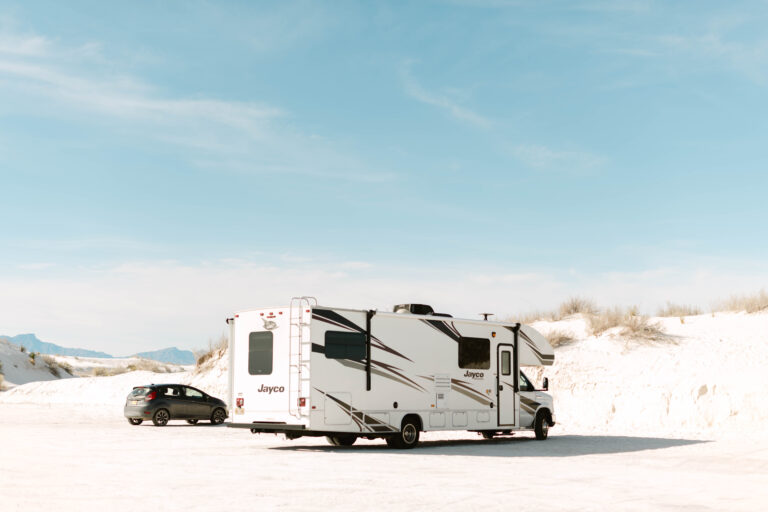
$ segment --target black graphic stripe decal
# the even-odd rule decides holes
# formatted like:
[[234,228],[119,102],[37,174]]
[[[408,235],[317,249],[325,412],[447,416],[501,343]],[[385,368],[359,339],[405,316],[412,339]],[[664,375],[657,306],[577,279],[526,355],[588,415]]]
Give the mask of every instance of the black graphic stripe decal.
[[[529,347],[541,364],[546,365],[551,365],[554,361],[554,355],[547,355],[538,350],[536,345],[527,334],[525,334],[521,328],[518,332],[520,339],[521,337],[528,347]],[[514,328],[509,326],[504,327],[509,330],[514,332]]]
[[528,345],[535,354],[542,362],[547,361],[554,361],[554,355],[546,355],[539,351],[535,344],[527,334],[526,334],[520,329],[519,334]]
[[[332,325],[363,334],[365,334],[366,330],[338,313],[334,311],[322,309],[313,309],[313,319],[323,321]],[[389,347],[376,337],[371,335],[371,346],[412,362],[412,360],[399,352]]]
[[457,342],[461,339],[461,335],[456,328],[452,325],[448,326],[448,322],[437,320],[428,320],[422,319],[421,321],[441,332]]
[[317,343],[312,343],[312,352],[324,354],[325,352],[325,348],[323,345],[315,344]]
[[451,378],[451,386],[452,390],[456,391],[465,395],[485,405],[489,405],[492,401],[483,393],[470,387],[467,383],[458,379]]
[[393,432],[398,430],[396,428],[370,416],[333,396],[317,388],[313,388],[317,391],[337,403],[342,410],[347,413],[360,429],[361,431],[366,430],[373,432]]
[[[385,368],[394,374],[403,378],[401,378],[388,374],[373,365],[384,365],[384,363],[372,361],[372,368],[371,370],[372,374],[383,377],[414,389],[421,392],[426,392],[426,389],[399,373]],[[337,359],[336,361],[349,368],[365,371],[365,364],[360,362],[347,359]]]

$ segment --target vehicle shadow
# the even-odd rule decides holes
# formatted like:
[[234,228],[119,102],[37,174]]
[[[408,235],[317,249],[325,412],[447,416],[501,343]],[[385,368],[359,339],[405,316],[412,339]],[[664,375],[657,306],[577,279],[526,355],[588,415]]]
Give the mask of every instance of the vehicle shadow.
[[671,448],[709,442],[701,440],[673,439],[646,437],[574,435],[551,436],[545,441],[537,441],[531,437],[510,437],[487,440],[482,439],[472,440],[447,440],[423,441],[413,450],[397,450],[389,448],[384,444],[364,444],[347,447],[338,447],[327,445],[280,446],[269,448],[275,450],[298,451],[359,453],[384,452],[398,454],[429,455],[483,456],[490,457],[569,457],[602,454],[614,454]]

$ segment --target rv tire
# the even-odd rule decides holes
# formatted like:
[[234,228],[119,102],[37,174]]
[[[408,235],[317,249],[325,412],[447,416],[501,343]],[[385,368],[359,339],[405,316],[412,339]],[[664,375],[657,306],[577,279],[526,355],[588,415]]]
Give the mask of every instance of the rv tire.
[[196,425],[198,422],[198,420],[196,419],[190,419],[186,420],[186,422],[191,425]]
[[542,410],[537,413],[534,423],[534,428],[535,436],[537,440],[547,440],[549,427],[547,416],[547,411]]
[[129,423],[132,425],[140,425],[143,421],[142,419],[138,418],[128,418]]
[[481,434],[484,439],[493,439],[496,433],[497,432],[491,431],[485,431],[481,432]]
[[401,431],[386,439],[387,444],[389,447],[401,449],[409,449],[414,447],[418,444],[420,432],[420,428],[418,420],[407,416],[403,421]]
[[339,435],[337,436],[326,436],[327,440],[331,445],[336,446],[350,446],[354,444],[358,437],[354,435]]

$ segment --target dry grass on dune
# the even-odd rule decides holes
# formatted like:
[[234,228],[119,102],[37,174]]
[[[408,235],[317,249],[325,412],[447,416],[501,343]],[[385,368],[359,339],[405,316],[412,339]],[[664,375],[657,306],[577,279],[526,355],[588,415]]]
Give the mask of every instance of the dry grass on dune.
[[519,322],[527,324],[537,321],[558,321],[569,316],[577,314],[592,314],[598,311],[598,309],[593,301],[582,297],[574,296],[561,303],[557,310],[550,311],[542,310],[533,311],[507,319],[509,322]]
[[53,357],[45,354],[42,358],[48,369],[51,374],[56,377],[63,377],[64,372],[70,375],[73,375],[73,370],[71,366],[67,363],[58,361]]
[[566,345],[575,341],[575,337],[572,332],[561,330],[556,329],[548,332],[545,336],[548,340],[551,346],[555,348]]
[[751,295],[735,295],[724,301],[719,305],[718,309],[722,311],[744,311],[748,313],[756,313],[768,309],[768,294],[764,289],[759,292]]
[[228,345],[228,340],[227,336],[223,335],[215,342],[209,339],[208,349],[202,352],[197,358],[196,365],[196,369],[200,368],[217,353],[221,355]]
[[661,308],[657,312],[657,316],[662,317],[677,317],[694,316],[702,314],[701,309],[695,306],[689,305],[684,305],[667,302],[666,306]]

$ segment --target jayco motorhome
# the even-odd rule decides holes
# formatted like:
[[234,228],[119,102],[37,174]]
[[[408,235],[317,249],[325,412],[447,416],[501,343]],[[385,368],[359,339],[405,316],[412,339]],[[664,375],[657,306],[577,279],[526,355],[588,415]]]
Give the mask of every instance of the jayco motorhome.
[[520,366],[545,366],[554,364],[554,350],[541,334],[525,324],[459,319],[435,312],[429,306],[413,304],[395,306],[395,311],[357,310],[319,306],[313,297],[293,298],[289,306],[242,311],[229,318],[230,427],[249,428],[252,432],[281,433],[292,439],[304,436],[326,436],[333,445],[352,445],[357,438],[384,438],[391,447],[410,448],[418,443],[420,431],[473,430],[487,437],[534,429],[537,439],[545,439],[555,419],[552,397],[546,393],[547,381],[538,391],[520,370]]

